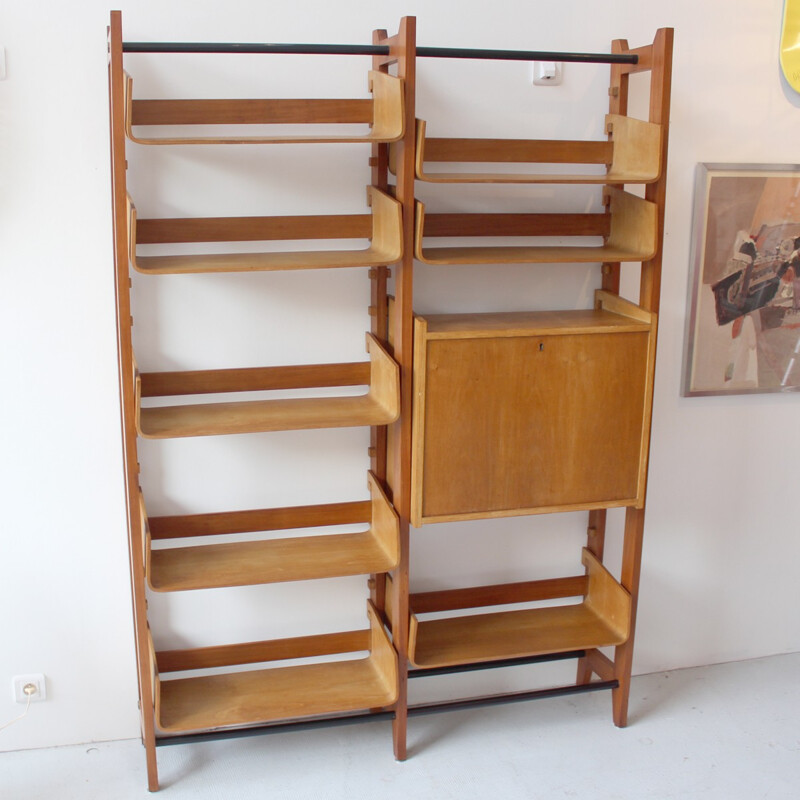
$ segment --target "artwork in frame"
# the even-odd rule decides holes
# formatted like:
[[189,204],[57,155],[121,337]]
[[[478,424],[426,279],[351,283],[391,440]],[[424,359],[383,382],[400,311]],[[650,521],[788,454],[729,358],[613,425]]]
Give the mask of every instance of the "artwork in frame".
[[684,396],[800,391],[800,165],[699,164],[697,168],[692,246],[692,262],[683,390]]

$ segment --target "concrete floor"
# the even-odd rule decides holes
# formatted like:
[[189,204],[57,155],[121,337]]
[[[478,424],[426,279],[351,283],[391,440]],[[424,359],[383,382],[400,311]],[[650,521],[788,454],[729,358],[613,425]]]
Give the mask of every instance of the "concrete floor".
[[[643,676],[633,679],[630,727],[616,730],[610,722],[610,694],[606,692],[426,716],[411,720],[409,731],[410,758],[402,764],[392,760],[390,724],[376,723],[246,739],[158,748],[162,796],[171,800],[242,800],[272,798],[283,800],[358,798],[445,800],[449,798],[581,798],[585,800],[635,800],[679,798],[715,798],[733,800],[800,798],[800,654],[789,655]],[[122,800],[147,796],[143,749],[138,741],[120,741],[0,754],[0,799],[5,800]]]

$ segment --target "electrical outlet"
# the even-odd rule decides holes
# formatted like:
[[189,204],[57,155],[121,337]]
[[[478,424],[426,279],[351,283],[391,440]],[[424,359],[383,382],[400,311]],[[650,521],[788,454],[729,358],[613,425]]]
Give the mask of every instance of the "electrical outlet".
[[[46,690],[46,680],[44,674],[39,673],[35,674],[18,675],[13,677],[14,702],[26,704],[30,696],[30,703],[37,702],[46,700],[47,695]],[[30,691],[26,692],[26,687],[34,687],[34,691]]]
[[539,62],[533,62],[533,85],[559,85],[562,83],[563,71],[563,64],[560,62]]

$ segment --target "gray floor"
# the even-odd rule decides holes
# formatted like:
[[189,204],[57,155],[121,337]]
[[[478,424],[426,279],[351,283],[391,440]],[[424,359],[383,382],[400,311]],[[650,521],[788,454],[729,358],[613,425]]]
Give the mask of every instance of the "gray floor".
[[[393,761],[388,722],[158,749],[162,796],[171,800],[346,798],[437,798],[577,798],[605,800],[659,798],[718,798],[727,800],[800,798],[800,654],[643,676],[633,680],[631,725],[620,731],[610,724],[610,698],[607,692],[429,716],[411,720],[409,742],[412,756],[403,764]],[[0,754],[0,799],[5,800],[69,800],[74,797],[113,800],[147,797],[143,748],[135,740]]]

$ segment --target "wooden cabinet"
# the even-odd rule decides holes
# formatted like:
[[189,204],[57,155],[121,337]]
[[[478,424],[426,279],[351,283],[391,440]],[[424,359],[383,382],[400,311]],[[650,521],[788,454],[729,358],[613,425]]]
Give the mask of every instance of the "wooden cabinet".
[[643,504],[654,339],[652,315],[628,303],[624,307],[634,317],[604,309],[604,300],[617,300],[598,291],[597,310],[562,312],[466,314],[417,317],[415,327],[413,474],[412,521],[415,526],[431,522]]

